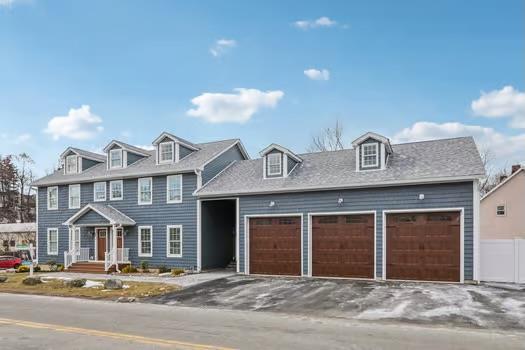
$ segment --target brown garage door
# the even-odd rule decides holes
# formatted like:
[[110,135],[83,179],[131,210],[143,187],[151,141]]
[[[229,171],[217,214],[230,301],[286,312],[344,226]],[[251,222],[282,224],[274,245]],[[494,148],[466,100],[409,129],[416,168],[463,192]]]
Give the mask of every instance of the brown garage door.
[[443,212],[441,213],[415,213],[387,214],[386,243],[386,275],[387,279],[443,281],[460,281],[460,212]]
[[374,215],[369,214],[365,215],[350,215],[316,216],[312,216],[312,276],[318,276],[343,277],[362,278],[374,278]]
[[288,275],[301,275],[301,221],[300,217],[273,217],[271,218],[251,218],[249,222],[249,261],[251,274]]

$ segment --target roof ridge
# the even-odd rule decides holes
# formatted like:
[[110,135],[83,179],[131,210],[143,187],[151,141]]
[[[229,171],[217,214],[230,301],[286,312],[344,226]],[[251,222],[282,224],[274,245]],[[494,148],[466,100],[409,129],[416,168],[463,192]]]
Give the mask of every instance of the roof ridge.
[[420,143],[424,143],[435,142],[452,140],[461,139],[473,139],[473,136],[469,135],[467,136],[461,136],[444,138],[428,140],[411,141],[392,144],[392,146],[401,145],[411,144]]

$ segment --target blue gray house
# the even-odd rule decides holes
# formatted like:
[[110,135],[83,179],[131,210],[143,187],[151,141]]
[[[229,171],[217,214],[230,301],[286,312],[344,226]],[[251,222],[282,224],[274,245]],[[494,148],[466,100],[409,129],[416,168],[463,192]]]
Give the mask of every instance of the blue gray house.
[[168,133],[161,134],[153,143],[154,150],[145,150],[114,140],[104,148],[105,156],[70,147],[61,155],[63,168],[33,183],[38,189],[38,259],[41,263],[51,260],[62,262],[71,270],[118,270],[122,264],[137,264],[144,259],[151,266],[181,267],[200,271],[234,265],[239,273],[250,274],[460,282],[479,279],[479,203],[477,185],[485,170],[473,139],[468,137],[391,145],[388,138],[370,132],[354,140],[352,149],[302,154],[296,154],[283,146],[272,144],[263,150],[258,159],[250,159],[239,139],[196,144]]

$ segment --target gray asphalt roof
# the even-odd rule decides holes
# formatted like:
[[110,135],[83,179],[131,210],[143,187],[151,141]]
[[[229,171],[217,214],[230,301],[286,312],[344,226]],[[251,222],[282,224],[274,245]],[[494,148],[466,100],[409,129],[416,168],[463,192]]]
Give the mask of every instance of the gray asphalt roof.
[[[126,215],[121,212],[110,205],[108,205],[97,203],[90,203],[85,206],[72,216],[73,217],[80,212],[84,211],[89,212],[88,207],[92,210],[94,210],[109,220],[111,224],[118,224],[126,226],[131,226],[135,225],[135,221],[130,218]],[[73,224],[86,213],[82,214],[82,215],[71,222]],[[68,221],[72,219],[70,218]]]
[[484,167],[472,136],[459,138],[418,142],[392,145],[394,153],[389,157],[387,166],[385,170],[356,171],[355,150],[351,149],[336,151],[301,154],[302,161],[287,178],[263,179],[263,163],[262,159],[239,161],[232,165],[196,193],[200,196],[211,196],[274,192],[288,192],[304,190],[377,186],[400,183],[408,183],[428,180],[462,178],[476,178],[484,175]]
[[78,174],[71,174],[65,175],[62,169],[56,171],[52,174],[41,178],[33,182],[33,186],[44,186],[85,182],[100,180],[118,179],[130,177],[159,175],[169,173],[173,173],[190,172],[202,166],[208,161],[238,141],[238,139],[232,139],[221,141],[197,144],[200,149],[192,153],[181,160],[177,163],[157,165],[155,162],[155,151],[142,150],[151,155],[134,163],[126,168],[107,170],[105,161],[86,170]]
[[73,147],[69,148],[78,154],[78,155],[83,156],[101,161],[105,161],[106,160],[106,156],[104,155],[92,152],[77,148]]

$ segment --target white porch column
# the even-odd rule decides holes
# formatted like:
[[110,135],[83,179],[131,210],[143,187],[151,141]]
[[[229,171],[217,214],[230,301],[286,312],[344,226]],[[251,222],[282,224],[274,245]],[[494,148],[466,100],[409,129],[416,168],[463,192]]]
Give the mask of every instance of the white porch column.
[[116,225],[113,225],[112,228],[112,237],[113,247],[112,245],[113,251],[113,260],[115,263],[115,269],[117,272],[121,272],[120,271],[118,267],[118,257],[117,238],[117,232]]

